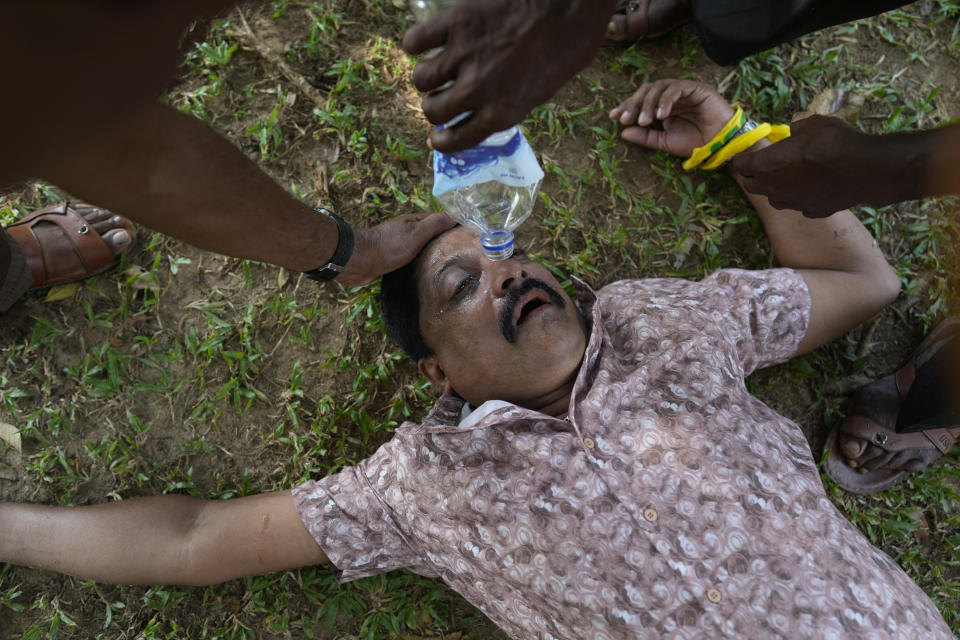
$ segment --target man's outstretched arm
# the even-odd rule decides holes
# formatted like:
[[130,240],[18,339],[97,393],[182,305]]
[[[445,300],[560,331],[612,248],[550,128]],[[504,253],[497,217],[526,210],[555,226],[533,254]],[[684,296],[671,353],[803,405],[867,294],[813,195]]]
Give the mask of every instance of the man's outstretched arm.
[[166,584],[207,585],[242,577],[327,562],[324,554],[303,525],[289,491],[225,500],[204,500],[172,495],[127,500],[103,505],[79,507],[54,507],[0,502],[0,561],[57,571],[100,581],[123,584]]
[[[777,260],[782,266],[797,269],[807,283],[812,300],[810,324],[797,353],[804,353],[833,339],[867,319],[895,299],[900,287],[899,279],[866,229],[848,210],[820,220],[806,219],[797,211],[775,209],[766,198],[748,192],[747,196],[760,215]],[[716,91],[703,83],[677,80],[662,80],[639,87],[636,93],[611,112],[610,116],[629,126],[621,133],[625,140],[687,158],[695,148],[707,144],[733,115],[733,109]],[[751,148],[759,155],[771,143],[762,140]],[[648,127],[655,119],[663,123],[662,131]],[[743,187],[743,177],[732,167],[733,174]]]

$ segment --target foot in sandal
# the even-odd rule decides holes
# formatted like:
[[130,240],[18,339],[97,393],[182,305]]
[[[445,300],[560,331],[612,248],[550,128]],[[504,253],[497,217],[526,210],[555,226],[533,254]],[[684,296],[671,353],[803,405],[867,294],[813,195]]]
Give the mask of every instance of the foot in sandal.
[[930,332],[903,367],[891,374],[862,387],[855,392],[843,422],[831,432],[825,445],[828,453],[825,464],[826,473],[843,488],[854,493],[867,494],[883,490],[899,482],[908,474],[920,470],[947,453],[960,434],[960,412],[955,404],[956,396],[949,391],[959,382],[955,378],[960,345],[960,317],[953,317],[942,322]]
[[[24,271],[17,296],[23,293],[23,288],[34,289],[80,280],[102,272],[114,265],[122,254],[134,244],[136,230],[129,220],[104,209],[87,204],[67,202],[35,211],[3,230],[20,248],[10,260],[8,272]],[[7,287],[18,287],[13,278],[7,277]]]

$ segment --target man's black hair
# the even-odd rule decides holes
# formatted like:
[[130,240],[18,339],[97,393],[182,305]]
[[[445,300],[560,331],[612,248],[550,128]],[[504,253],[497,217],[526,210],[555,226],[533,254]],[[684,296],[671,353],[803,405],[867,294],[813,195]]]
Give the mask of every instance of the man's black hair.
[[419,257],[403,267],[384,275],[381,282],[380,303],[382,317],[389,335],[414,362],[434,354],[432,349],[427,345],[420,328],[419,319],[419,295],[416,277],[416,267]]

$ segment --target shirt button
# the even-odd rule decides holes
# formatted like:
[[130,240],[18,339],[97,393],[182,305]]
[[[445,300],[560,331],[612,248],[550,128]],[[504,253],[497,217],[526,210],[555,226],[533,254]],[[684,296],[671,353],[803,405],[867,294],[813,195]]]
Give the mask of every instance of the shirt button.
[[587,437],[583,439],[583,443],[585,447],[589,449],[593,449],[595,446],[595,442],[592,438]]
[[708,600],[713,603],[717,603],[721,601],[722,595],[720,591],[714,588],[712,588],[707,590],[706,595]]
[[656,522],[658,518],[658,513],[655,509],[651,508],[646,508],[643,512],[643,516],[647,521],[651,522]]

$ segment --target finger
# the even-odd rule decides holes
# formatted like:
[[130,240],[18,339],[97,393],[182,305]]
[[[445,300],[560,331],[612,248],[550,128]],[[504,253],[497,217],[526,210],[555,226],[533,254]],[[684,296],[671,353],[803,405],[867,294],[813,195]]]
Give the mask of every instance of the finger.
[[660,97],[666,89],[668,85],[663,81],[657,81],[651,85],[643,99],[637,119],[636,124],[639,126],[646,126],[652,123],[656,118]]
[[[429,121],[438,125],[446,124],[455,120],[455,124],[447,128],[452,129],[472,124],[474,128],[481,128],[487,125],[487,121],[479,122],[478,115],[474,111],[477,106],[477,93],[482,97],[481,88],[476,87],[471,91],[465,84],[457,81],[441,91],[434,92],[424,98],[422,102],[422,108]],[[492,124],[499,124],[504,122],[504,118],[490,118]],[[490,133],[499,129],[490,129]]]
[[636,126],[632,126],[621,131],[621,138],[625,140],[644,147],[656,150],[667,151],[667,141],[666,132],[649,128]]
[[685,94],[690,92],[690,87],[685,87],[681,82],[673,82],[666,87],[658,100],[656,112],[656,119],[663,120],[669,118],[675,103]]
[[[625,125],[634,124],[638,115],[644,98],[651,87],[651,83],[645,83],[638,88],[633,94],[624,100],[611,113],[612,118],[619,117],[621,123]],[[617,116],[612,114],[617,111]]]
[[[430,134],[429,145],[436,150],[444,153],[448,153],[470,148],[477,145],[493,133],[507,128],[518,122],[522,118],[516,118],[516,122],[512,122],[505,116],[499,117],[475,113],[453,126],[435,130]],[[483,114],[490,114],[488,110]]]
[[417,24],[408,29],[402,41],[401,46],[406,53],[413,55],[417,55],[444,45],[448,38],[449,19],[445,13],[421,23]]
[[411,246],[416,247],[414,255],[419,254],[420,250],[431,240],[437,236],[457,225],[457,222],[444,212],[435,212],[427,214],[419,214],[422,216],[416,226],[411,238]]
[[380,252],[386,262],[377,270],[379,275],[401,267],[417,256],[425,245],[434,238],[457,224],[451,217],[441,211],[436,213],[408,214],[380,224],[376,230],[384,246]]
[[456,79],[458,73],[460,60],[451,52],[444,50],[435,55],[428,58],[421,59],[414,69],[412,76],[412,82],[419,91],[426,92],[437,90],[448,82]]

